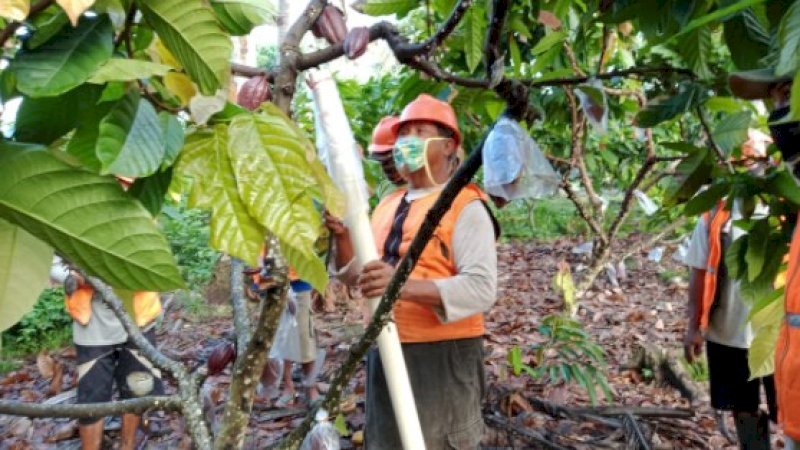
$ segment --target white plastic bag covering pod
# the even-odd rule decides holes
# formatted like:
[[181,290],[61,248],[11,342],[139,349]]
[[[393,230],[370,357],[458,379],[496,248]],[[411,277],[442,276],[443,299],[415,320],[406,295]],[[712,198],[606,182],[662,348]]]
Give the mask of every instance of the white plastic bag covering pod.
[[[346,196],[346,211],[343,220],[349,230],[357,262],[361,266],[368,262],[379,259],[368,215],[369,211],[367,191],[360,158],[357,152],[354,139],[335,83],[328,74],[319,71],[309,72],[309,80],[315,104],[315,112],[319,114],[318,134],[324,133],[324,141],[327,152],[328,170],[334,182]],[[380,355],[400,435],[405,450],[425,450],[425,445],[403,355],[396,326],[393,322],[388,322],[377,339]],[[367,299],[372,312],[377,307],[380,298]]]
[[536,143],[516,120],[506,117],[501,117],[487,138],[483,148],[484,188],[487,193],[510,201],[525,198],[542,198],[554,195],[558,190],[560,179]]
[[339,435],[335,428],[330,422],[328,412],[323,409],[319,409],[315,415],[315,421],[317,422],[309,433],[305,437],[301,445],[300,450],[338,450],[341,448]]

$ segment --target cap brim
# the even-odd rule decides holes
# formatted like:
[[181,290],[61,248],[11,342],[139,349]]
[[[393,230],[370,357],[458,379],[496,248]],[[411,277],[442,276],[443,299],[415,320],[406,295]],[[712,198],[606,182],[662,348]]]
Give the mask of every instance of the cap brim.
[[393,147],[392,145],[380,145],[373,144],[369,145],[368,150],[371,153],[386,153],[392,151]]
[[729,77],[729,85],[732,92],[736,97],[749,100],[761,99],[770,97],[769,88],[776,83],[789,81],[793,80],[791,76],[776,76],[773,69],[759,69],[732,73]]

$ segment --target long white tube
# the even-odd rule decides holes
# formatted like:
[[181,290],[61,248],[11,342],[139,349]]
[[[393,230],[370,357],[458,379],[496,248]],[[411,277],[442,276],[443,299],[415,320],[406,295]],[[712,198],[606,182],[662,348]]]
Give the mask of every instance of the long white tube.
[[[357,263],[361,265],[379,259],[368,215],[369,211],[368,198],[360,158],[336,85],[331,76],[319,70],[309,74],[317,117],[317,144],[321,152],[321,158],[326,165],[333,180],[346,197],[346,212],[343,220],[349,230]],[[401,439],[405,450],[424,450],[425,446],[419,420],[396,326],[393,322],[389,322],[382,331],[377,340],[380,355]],[[376,297],[368,299],[370,308],[374,312],[380,300]]]

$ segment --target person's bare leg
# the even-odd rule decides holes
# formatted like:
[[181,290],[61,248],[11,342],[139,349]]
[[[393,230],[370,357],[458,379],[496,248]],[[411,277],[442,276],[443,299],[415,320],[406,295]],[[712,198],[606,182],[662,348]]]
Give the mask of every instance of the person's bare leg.
[[101,447],[104,429],[104,420],[100,419],[95,423],[87,425],[79,425],[79,433],[81,441],[82,450],[100,450]]
[[127,414],[127,413],[122,416],[120,436],[120,450],[133,450],[136,445],[136,434],[140,421],[140,416],[133,414]]
[[306,393],[307,399],[309,403],[316,401],[319,397],[319,393],[317,385],[316,379],[311,379],[311,375],[315,372],[316,361],[310,361],[312,362],[303,363],[302,368],[304,375],[304,383],[307,390]]
[[283,389],[283,393],[275,404],[276,407],[282,408],[294,404],[295,400],[295,387],[292,378],[293,362],[289,360],[284,360],[283,379],[284,386]]

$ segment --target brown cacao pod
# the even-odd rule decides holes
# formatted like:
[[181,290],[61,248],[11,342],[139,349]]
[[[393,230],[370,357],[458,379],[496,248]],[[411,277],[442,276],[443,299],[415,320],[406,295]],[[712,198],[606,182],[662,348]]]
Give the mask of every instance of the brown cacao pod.
[[327,5],[317,19],[311,29],[312,33],[318,38],[323,37],[331,44],[337,44],[343,42],[347,34],[347,29],[343,12],[338,8],[331,5]]
[[267,80],[266,76],[261,75],[249,79],[243,84],[238,93],[237,98],[237,102],[239,105],[252,111],[258,108],[263,102],[271,100],[271,93],[269,81]]
[[355,59],[363,55],[367,48],[369,43],[369,29],[366,27],[357,27],[350,30],[347,34],[343,44],[344,53],[350,60]]
[[230,342],[226,342],[218,345],[214,348],[209,357],[207,362],[208,374],[211,375],[215,375],[222,372],[228,364],[232,362],[236,357],[236,350],[234,344]]

